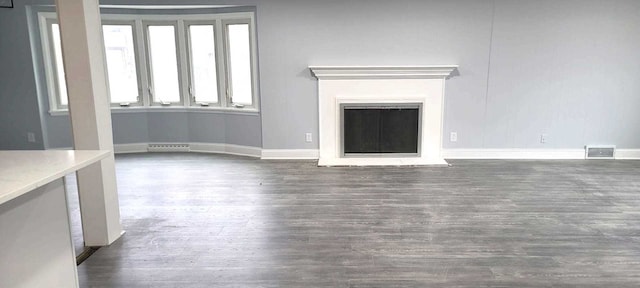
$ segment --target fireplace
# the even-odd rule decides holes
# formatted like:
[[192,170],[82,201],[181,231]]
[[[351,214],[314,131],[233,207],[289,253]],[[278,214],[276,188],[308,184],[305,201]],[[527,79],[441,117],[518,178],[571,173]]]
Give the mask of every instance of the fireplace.
[[441,155],[445,80],[456,74],[457,66],[383,67],[365,66],[352,67],[336,66],[309,67],[313,74],[319,81],[318,87],[319,119],[319,166],[341,166],[398,165],[448,165]]
[[420,129],[421,103],[407,104],[371,104],[341,104],[342,152],[343,157],[415,157],[420,155]]

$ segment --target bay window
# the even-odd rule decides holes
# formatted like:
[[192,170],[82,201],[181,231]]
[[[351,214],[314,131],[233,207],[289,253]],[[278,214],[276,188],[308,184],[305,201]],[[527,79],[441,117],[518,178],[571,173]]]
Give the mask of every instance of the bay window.
[[[110,100],[114,109],[138,109],[142,108],[165,109],[169,107],[187,109],[257,111],[258,107],[256,72],[256,57],[254,17],[250,11],[241,13],[169,15],[102,14],[103,24],[102,28]],[[68,104],[59,28],[54,13],[39,12],[41,37],[51,112],[65,110]]]

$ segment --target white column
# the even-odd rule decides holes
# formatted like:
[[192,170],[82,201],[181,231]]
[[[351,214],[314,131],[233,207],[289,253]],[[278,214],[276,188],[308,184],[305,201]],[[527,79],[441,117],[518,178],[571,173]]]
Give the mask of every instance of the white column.
[[[58,19],[60,25],[63,54],[69,101],[69,106],[75,150],[113,150],[113,140],[110,107],[107,91],[106,71],[101,24],[98,0],[56,0]],[[121,227],[113,152],[109,157],[77,173],[85,246],[103,246],[111,244],[120,237],[123,232]]]

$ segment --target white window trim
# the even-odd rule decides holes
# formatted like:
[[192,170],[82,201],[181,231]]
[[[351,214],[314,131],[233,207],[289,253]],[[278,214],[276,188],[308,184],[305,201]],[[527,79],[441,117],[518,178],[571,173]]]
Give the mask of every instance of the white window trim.
[[[250,48],[250,56],[252,83],[251,92],[252,90],[252,105],[244,105],[243,108],[253,109],[257,109],[259,106],[257,94],[258,85],[256,73],[257,65],[257,54],[255,29],[254,27],[252,18],[235,18],[233,19],[222,19],[221,27],[223,38],[224,52],[225,54],[223,60],[225,67],[230,64],[228,62],[230,58],[229,49],[229,39],[226,27],[231,24],[248,24],[250,41],[249,40]],[[225,79],[226,97],[227,106],[237,108],[232,101],[232,93],[229,88],[230,84],[229,80],[231,79],[231,69],[225,69],[226,77]]]
[[[144,38],[144,42],[148,82],[146,83],[146,89],[149,95],[149,100],[150,106],[185,106],[186,102],[184,91],[184,81],[185,75],[183,71],[182,55],[184,52],[179,42],[181,41],[180,25],[180,21],[172,20],[161,21],[153,20],[143,20]],[[156,101],[154,93],[155,87],[152,87],[153,75],[152,62],[150,50],[149,27],[151,26],[173,26],[174,28],[176,56],[178,83],[178,88],[179,98],[178,102],[167,102],[165,103]]]
[[[186,42],[187,66],[187,82],[188,88],[187,95],[189,96],[190,106],[199,107],[212,107],[223,108],[227,106],[223,96],[226,90],[224,80],[224,66],[220,58],[222,53],[220,46],[221,37],[219,29],[220,24],[220,20],[188,20],[184,22],[184,30]],[[197,101],[193,92],[194,87],[193,62],[191,51],[191,36],[188,28],[193,25],[212,25],[214,30],[214,45],[216,64],[217,97],[217,103],[210,103],[206,106]]]
[[[255,16],[253,12],[238,12],[236,13],[175,15],[102,14],[103,24],[132,24],[134,28],[134,48],[136,52],[136,60],[138,77],[140,89],[140,99],[137,104],[130,107],[121,107],[118,103],[112,104],[112,113],[125,113],[165,111],[170,112],[189,112],[193,111],[202,112],[240,114],[255,114],[260,112],[258,79],[257,52],[255,24]],[[151,82],[148,55],[148,34],[146,28],[148,24],[162,24],[175,23],[176,27],[178,67],[181,103],[173,103],[170,107],[154,104],[148,88]],[[218,105],[201,106],[193,102],[189,92],[191,70],[188,52],[187,25],[197,22],[206,23],[213,23],[216,35],[216,59],[218,82]],[[226,45],[225,23],[242,23],[249,24],[250,31],[252,87],[253,104],[242,108],[234,107],[228,102],[226,85],[228,72],[225,67],[228,55],[225,48],[218,48],[222,45]],[[50,115],[67,115],[68,111],[66,106],[59,105],[54,63],[52,56],[51,35],[47,21],[56,21],[57,17],[56,13],[50,12],[39,12],[38,15],[47,89],[49,95]]]
[[[239,109],[220,107],[213,107],[193,106],[189,107],[185,106],[172,106],[168,107],[164,106],[151,106],[149,107],[138,106],[134,107],[111,107],[111,114],[144,113],[152,113],[157,112],[161,113],[172,112],[185,112],[190,113],[194,112],[203,113],[221,114],[242,115],[254,115],[259,113],[261,111],[254,109]],[[62,110],[49,111],[50,116],[65,116],[69,115],[68,109],[60,109]]]
[[47,12],[40,12],[38,16],[43,57],[44,61],[44,69],[49,99],[50,111],[65,110],[69,108],[65,105],[62,105],[60,101],[58,84],[56,80],[57,76],[51,26],[52,24],[57,23],[57,18],[55,13]]
[[[142,88],[144,84],[142,77],[141,68],[140,52],[141,48],[138,41],[137,33],[136,24],[134,20],[118,20],[102,19],[102,25],[130,25],[132,29],[134,44],[133,42],[134,49],[136,70],[137,74],[136,76],[138,83],[138,88],[137,86],[138,94],[137,101],[133,102],[127,102],[127,106],[123,105],[126,103],[111,103],[111,92],[108,93],[110,99],[109,100],[111,107],[132,107],[142,106],[144,97],[143,92],[144,89]],[[110,86],[108,84],[107,88],[108,90]],[[106,81],[109,81],[108,76]],[[109,67],[104,67],[107,69]]]

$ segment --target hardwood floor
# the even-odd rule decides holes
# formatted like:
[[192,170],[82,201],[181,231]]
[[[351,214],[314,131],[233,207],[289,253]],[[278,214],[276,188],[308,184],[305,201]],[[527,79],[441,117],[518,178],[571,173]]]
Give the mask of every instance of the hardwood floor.
[[640,277],[640,161],[452,161],[453,168],[404,167],[362,167],[320,168],[312,161],[266,161],[240,157],[199,154],[142,154],[117,156],[117,170],[122,219],[126,234],[110,247],[102,248],[78,267],[82,287],[577,287],[639,287]]

